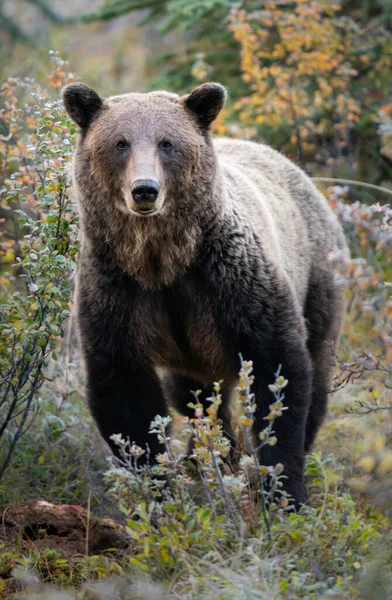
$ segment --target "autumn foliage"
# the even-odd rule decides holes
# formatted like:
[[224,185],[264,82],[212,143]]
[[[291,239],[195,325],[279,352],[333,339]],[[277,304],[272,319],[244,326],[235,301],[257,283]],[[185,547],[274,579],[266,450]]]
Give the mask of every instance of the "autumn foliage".
[[243,9],[233,9],[230,19],[230,27],[236,40],[240,43],[243,79],[249,86],[250,93],[236,103],[243,128],[253,128],[254,133],[260,133],[273,141],[275,146],[280,140],[286,151],[297,154],[301,163],[305,164],[306,158],[315,154],[318,160],[327,164],[336,172],[344,156],[350,170],[359,171],[359,154],[353,150],[353,143],[369,129],[376,129],[375,117],[391,82],[392,57],[391,53],[392,37],[381,25],[370,21],[366,28],[362,28],[352,19],[342,14],[340,4],[319,0],[295,0],[291,2],[273,0],[265,3],[261,10],[247,12]]

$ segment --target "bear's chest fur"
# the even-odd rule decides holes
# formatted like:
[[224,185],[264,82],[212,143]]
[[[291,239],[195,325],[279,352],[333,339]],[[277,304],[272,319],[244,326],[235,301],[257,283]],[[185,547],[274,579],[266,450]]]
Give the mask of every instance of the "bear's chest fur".
[[132,310],[131,319],[131,331],[137,343],[139,352],[150,359],[156,367],[170,368],[192,375],[202,381],[210,382],[224,377],[228,362],[223,346],[222,337],[210,297],[202,286],[190,278],[184,278],[180,284],[166,287],[160,290],[144,290],[139,293]]

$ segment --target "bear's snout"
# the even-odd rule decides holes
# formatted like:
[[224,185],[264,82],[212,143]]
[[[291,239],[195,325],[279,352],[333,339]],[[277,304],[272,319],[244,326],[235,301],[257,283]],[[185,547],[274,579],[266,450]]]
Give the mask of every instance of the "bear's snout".
[[160,188],[158,182],[151,179],[138,179],[131,184],[131,193],[134,201],[135,201],[137,210],[143,212],[149,212],[155,208],[154,204],[158,197]]

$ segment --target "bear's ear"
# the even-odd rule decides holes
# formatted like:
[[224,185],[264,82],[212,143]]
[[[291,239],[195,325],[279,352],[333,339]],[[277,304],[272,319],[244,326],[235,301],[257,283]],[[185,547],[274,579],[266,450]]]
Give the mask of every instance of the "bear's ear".
[[92,88],[82,83],[72,83],[65,87],[63,94],[63,100],[67,112],[74,122],[83,129],[88,128],[94,118],[103,105],[103,100]]
[[208,128],[210,125],[216,118],[224,106],[227,94],[226,90],[220,83],[206,83],[197,87],[188,95],[183,97],[183,101],[186,108],[190,110],[200,125],[204,128]]

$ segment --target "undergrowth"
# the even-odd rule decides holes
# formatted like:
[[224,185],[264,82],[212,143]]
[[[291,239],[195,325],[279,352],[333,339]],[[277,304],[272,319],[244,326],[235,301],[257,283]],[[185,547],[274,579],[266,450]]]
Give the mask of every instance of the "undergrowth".
[[[138,463],[145,450],[116,434],[112,438],[119,447],[120,459],[111,459],[111,465],[105,476],[109,494],[117,501],[131,539],[129,551],[109,552],[104,556],[76,557],[66,560],[53,551],[34,553],[23,559],[16,554],[8,554],[3,562],[4,572],[14,563],[13,576],[25,592],[19,598],[56,597],[55,584],[72,590],[68,598],[165,598],[280,599],[363,598],[371,578],[382,581],[383,599],[392,591],[391,580],[392,539],[389,520],[380,510],[368,507],[360,512],[342,477],[342,471],[332,454],[313,453],[307,457],[306,474],[311,503],[296,513],[282,488],[285,466],[265,467],[258,460],[258,445],[276,443],[273,428],[274,420],[281,417],[285,407],[283,390],[289,383],[278,372],[272,388],[276,397],[258,441],[248,435],[253,424],[252,363],[244,361],[239,379],[238,393],[240,405],[237,418],[238,427],[250,447],[243,453],[235,471],[226,467],[230,448],[217,415],[220,399],[219,383],[206,411],[196,400],[192,406],[195,416],[186,422],[187,432],[195,438],[193,465],[189,466],[184,453],[173,450],[168,430],[172,417],[157,417],[151,424],[150,434],[157,435],[163,447],[156,465]],[[90,580],[102,580],[100,584],[92,584]],[[160,586],[151,588],[151,582]]]
[[[266,468],[259,459],[263,446],[278,443],[273,432],[275,419],[284,418],[284,389],[289,383],[279,371],[271,389],[276,396],[263,430],[255,440],[252,434],[254,407],[252,393],[252,364],[245,361],[239,379],[234,417],[242,442],[238,464],[231,465],[230,448],[217,416],[221,395],[218,381],[206,411],[195,396],[192,419],[185,422],[177,415],[156,418],[150,428],[163,445],[158,464],[142,466],[139,459],[143,449],[115,434],[122,460],[107,466],[107,452],[82,401],[83,376],[73,323],[71,293],[77,246],[77,225],[68,176],[68,165],[75,131],[63,113],[58,91],[71,77],[63,60],[53,54],[54,71],[48,78],[52,93],[28,81],[11,80],[2,87],[0,157],[2,177],[1,200],[5,226],[1,241],[2,337],[0,341],[2,384],[1,424],[5,425],[1,438],[0,463],[5,466],[0,483],[0,503],[9,504],[42,497],[49,501],[85,505],[97,515],[112,516],[123,522],[131,539],[130,548],[97,556],[65,556],[52,549],[39,550],[21,539],[16,548],[3,534],[0,545],[0,598],[32,598],[115,599],[271,599],[368,598],[386,600],[392,597],[392,547],[390,518],[392,503],[392,368],[392,318],[391,281],[392,249],[391,208],[387,205],[359,203],[348,188],[336,186],[328,190],[328,198],[344,227],[352,254],[344,257],[346,272],[341,275],[349,285],[347,316],[342,338],[342,351],[336,365],[328,418],[318,438],[315,452],[307,457],[306,473],[310,504],[296,513],[283,490],[284,464]],[[193,461],[184,460],[185,435],[195,437]]]

